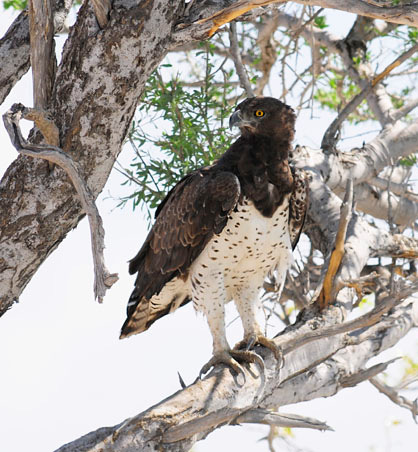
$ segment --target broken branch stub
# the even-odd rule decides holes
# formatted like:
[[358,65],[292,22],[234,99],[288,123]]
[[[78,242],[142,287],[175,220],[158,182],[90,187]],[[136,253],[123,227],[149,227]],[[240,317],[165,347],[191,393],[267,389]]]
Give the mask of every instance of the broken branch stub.
[[101,218],[96,205],[94,197],[83,178],[81,170],[78,164],[70,156],[57,146],[51,145],[36,145],[28,143],[23,137],[20,129],[19,122],[22,117],[29,119],[35,119],[35,117],[43,124],[48,124],[49,130],[54,130],[50,120],[44,117],[40,119],[44,113],[31,109],[27,109],[21,104],[14,104],[9,111],[3,115],[3,120],[7,131],[14,146],[19,153],[25,155],[35,158],[41,158],[58,165],[66,172],[78,194],[83,208],[89,219],[94,267],[95,278],[94,283],[94,288],[95,298],[101,303],[106,292],[118,279],[117,273],[110,274],[105,265],[103,252],[104,248],[104,231]]

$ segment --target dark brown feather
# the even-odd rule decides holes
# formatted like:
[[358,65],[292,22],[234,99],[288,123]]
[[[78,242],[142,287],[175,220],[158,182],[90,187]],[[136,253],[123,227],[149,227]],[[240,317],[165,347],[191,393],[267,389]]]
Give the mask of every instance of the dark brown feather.
[[184,178],[174,187],[163,201],[157,212],[156,221],[140,251],[130,262],[129,269],[130,274],[138,272],[134,290],[131,295],[127,312],[128,317],[122,328],[121,338],[131,334],[133,329],[137,332],[144,331],[158,318],[168,313],[171,307],[166,307],[150,319],[149,314],[149,300],[156,294],[160,292],[165,284],[177,276],[186,277],[190,265],[201,252],[214,234],[220,233],[225,226],[230,212],[235,206],[240,196],[240,187],[238,179],[234,174],[213,166],[193,172]]
[[300,237],[304,225],[309,201],[309,186],[307,174],[302,170],[291,167],[291,169],[294,181],[294,187],[289,202],[289,230],[292,248],[295,249]]

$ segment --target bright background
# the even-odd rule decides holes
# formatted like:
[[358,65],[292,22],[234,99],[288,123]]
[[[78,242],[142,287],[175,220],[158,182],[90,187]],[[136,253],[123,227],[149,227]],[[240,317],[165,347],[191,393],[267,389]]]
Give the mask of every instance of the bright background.
[[[51,451],[97,428],[112,425],[141,412],[179,389],[178,370],[187,384],[193,381],[202,365],[211,357],[211,338],[204,319],[195,314],[190,304],[171,315],[161,319],[147,332],[122,341],[117,338],[124,319],[127,300],[133,287],[134,278],[127,274],[127,261],[135,255],[146,236],[146,222],[142,212],[116,208],[118,198],[130,190],[120,186],[123,178],[114,170],[97,202],[106,230],[106,263],[110,272],[118,272],[120,279],[107,294],[102,305],[95,303],[93,295],[93,270],[88,223],[84,218],[40,268],[23,293],[18,303],[0,319],[0,452],[42,452]],[[357,387],[345,390],[333,397],[282,408],[283,412],[296,413],[326,421],[336,431],[323,433],[316,431],[294,430],[294,442],[304,451],[333,451],[408,452],[417,451],[418,429],[409,412],[394,405],[367,382]],[[262,426],[246,425],[219,429],[193,448],[196,452],[235,450],[256,452],[268,450],[267,442],[258,440],[266,436],[268,429]],[[331,115],[322,115],[312,120],[308,111],[297,123],[297,143],[318,146]],[[31,73],[27,73],[15,87],[0,109],[1,115],[16,101],[32,107]],[[0,175],[17,155],[1,122],[0,127]],[[378,359],[383,360],[415,351],[418,336],[414,333]],[[350,28],[354,16],[335,12],[333,22],[335,33],[343,33]],[[0,38],[4,34],[15,15],[1,10],[0,23]],[[242,338],[239,322],[235,322],[227,329],[231,344]],[[122,164],[129,165],[131,155],[126,149],[120,158]],[[366,138],[362,137],[348,144],[360,144]],[[235,317],[232,307],[228,314],[229,321]],[[284,450],[284,444],[277,442],[277,450]],[[59,49],[66,37],[59,37]],[[401,370],[402,363],[391,367]],[[352,129],[356,135],[364,130]]]

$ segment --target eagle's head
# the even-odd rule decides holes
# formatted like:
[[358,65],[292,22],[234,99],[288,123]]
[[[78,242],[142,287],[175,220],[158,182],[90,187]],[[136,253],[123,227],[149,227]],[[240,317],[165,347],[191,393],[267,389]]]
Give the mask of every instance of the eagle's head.
[[255,97],[246,99],[237,106],[229,121],[230,129],[234,126],[239,127],[243,136],[256,135],[273,136],[282,140],[292,141],[294,136],[294,129],[296,117],[293,109],[277,99],[270,97]]

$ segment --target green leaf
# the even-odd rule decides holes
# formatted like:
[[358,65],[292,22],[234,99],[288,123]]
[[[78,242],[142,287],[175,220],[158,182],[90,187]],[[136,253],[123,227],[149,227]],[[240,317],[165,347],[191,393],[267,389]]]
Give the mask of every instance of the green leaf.
[[315,16],[314,22],[317,27],[321,29],[327,28],[328,26],[328,24],[326,22],[326,17],[324,16],[317,16],[316,18]]

